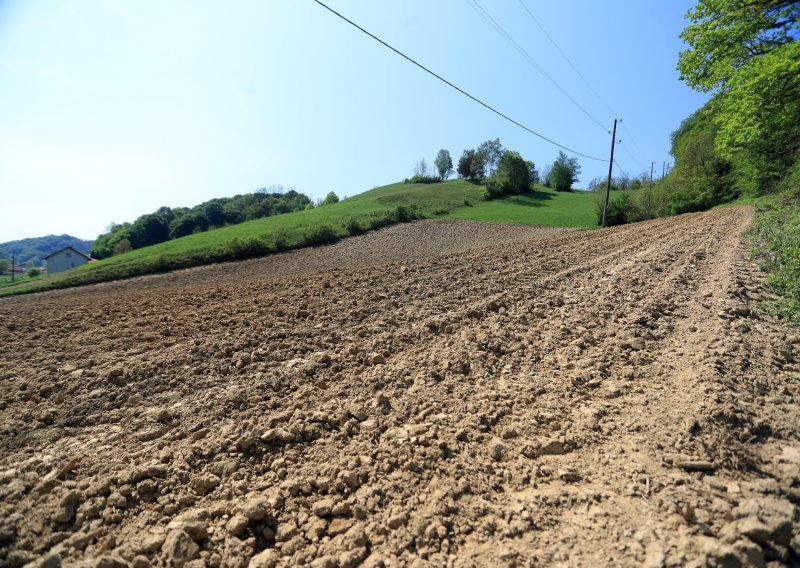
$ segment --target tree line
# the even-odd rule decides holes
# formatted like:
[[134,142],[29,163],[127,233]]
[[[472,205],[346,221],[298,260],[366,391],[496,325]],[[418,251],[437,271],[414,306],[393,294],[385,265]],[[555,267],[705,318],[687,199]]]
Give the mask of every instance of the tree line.
[[[259,189],[255,192],[227,198],[216,198],[190,208],[182,207],[175,208],[161,207],[154,212],[140,216],[133,223],[112,224],[105,233],[97,237],[90,254],[93,258],[101,259],[129,251],[212,229],[279,214],[302,210],[314,206],[308,196],[293,189],[286,191],[280,186]],[[334,193],[326,197],[325,204],[338,201]]]
[[797,40],[800,29],[800,2],[785,0],[702,0],[686,14],[689,22],[680,35],[688,47],[678,55],[678,67],[682,80],[698,91],[711,93],[712,97],[705,105],[683,121],[671,136],[671,153],[675,161],[674,168],[649,191],[625,195],[613,205],[615,222],[622,223],[658,216],[705,210],[745,196],[753,197],[787,191],[800,195],[800,44]]
[[[581,171],[577,158],[571,158],[560,152],[554,163],[545,167],[543,178],[539,173],[534,162],[526,159],[518,152],[504,147],[498,138],[484,142],[477,147],[465,149],[458,161],[455,172],[462,179],[485,185],[484,195],[487,200],[504,195],[519,194],[531,191],[535,184],[541,183],[558,191],[571,191]],[[430,167],[424,157],[414,165],[413,177],[405,179],[405,183],[436,183],[446,180],[454,173],[453,162],[448,150],[440,149],[434,162],[435,169]]]

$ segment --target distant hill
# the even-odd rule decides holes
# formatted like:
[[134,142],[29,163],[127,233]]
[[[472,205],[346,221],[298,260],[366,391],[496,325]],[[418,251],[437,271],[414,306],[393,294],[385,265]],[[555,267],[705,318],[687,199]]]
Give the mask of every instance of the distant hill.
[[26,265],[29,261],[38,266],[43,266],[44,258],[50,254],[67,246],[71,246],[88,255],[93,245],[93,241],[80,239],[69,235],[63,234],[23,239],[4,243],[0,243],[0,258],[10,258],[13,254],[17,264]]

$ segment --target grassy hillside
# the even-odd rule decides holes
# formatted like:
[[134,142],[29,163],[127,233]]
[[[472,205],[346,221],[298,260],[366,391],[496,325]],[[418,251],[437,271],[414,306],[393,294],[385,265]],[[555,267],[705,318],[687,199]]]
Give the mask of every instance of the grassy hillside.
[[493,222],[592,228],[597,226],[595,207],[595,194],[581,191],[563,193],[539,185],[532,194],[507,196],[502,199],[476,202],[473,207],[463,207],[450,212],[447,217],[460,219]]
[[482,199],[483,188],[463,180],[452,180],[438,184],[393,184],[373,189],[336,204],[260,219],[189,236],[136,250],[86,265],[80,268],[48,277],[0,287],[0,296],[99,282],[217,262],[258,256],[274,252],[333,241],[339,238],[395,223],[422,217],[443,217],[485,221],[581,227],[595,227],[594,194],[579,192],[561,194],[540,186],[531,195],[510,197],[486,202]]

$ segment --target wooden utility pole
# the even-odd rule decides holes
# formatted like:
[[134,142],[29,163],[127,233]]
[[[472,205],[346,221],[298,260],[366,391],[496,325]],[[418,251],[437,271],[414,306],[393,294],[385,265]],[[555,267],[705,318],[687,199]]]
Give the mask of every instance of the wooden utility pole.
[[612,173],[614,157],[615,141],[616,135],[617,119],[614,119],[614,123],[612,135],[610,158],[606,192],[601,225],[604,229],[606,227],[607,211],[609,200],[610,190],[612,178]]
[[652,161],[651,163],[650,182],[649,188],[650,192],[652,192],[653,178],[653,170],[655,162],[656,161]]
[[11,267],[11,278],[12,284],[15,280],[15,255],[12,254]]

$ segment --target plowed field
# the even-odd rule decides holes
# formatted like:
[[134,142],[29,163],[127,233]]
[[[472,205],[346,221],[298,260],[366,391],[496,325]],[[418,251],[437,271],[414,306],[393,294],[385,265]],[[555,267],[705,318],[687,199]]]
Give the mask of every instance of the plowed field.
[[323,247],[261,259],[0,301],[0,565],[175,566],[623,566],[788,565],[800,563],[799,367],[795,362],[800,338],[758,308],[766,293],[742,237],[753,215],[748,208],[730,208],[589,233],[454,222],[425,222],[399,226]]

